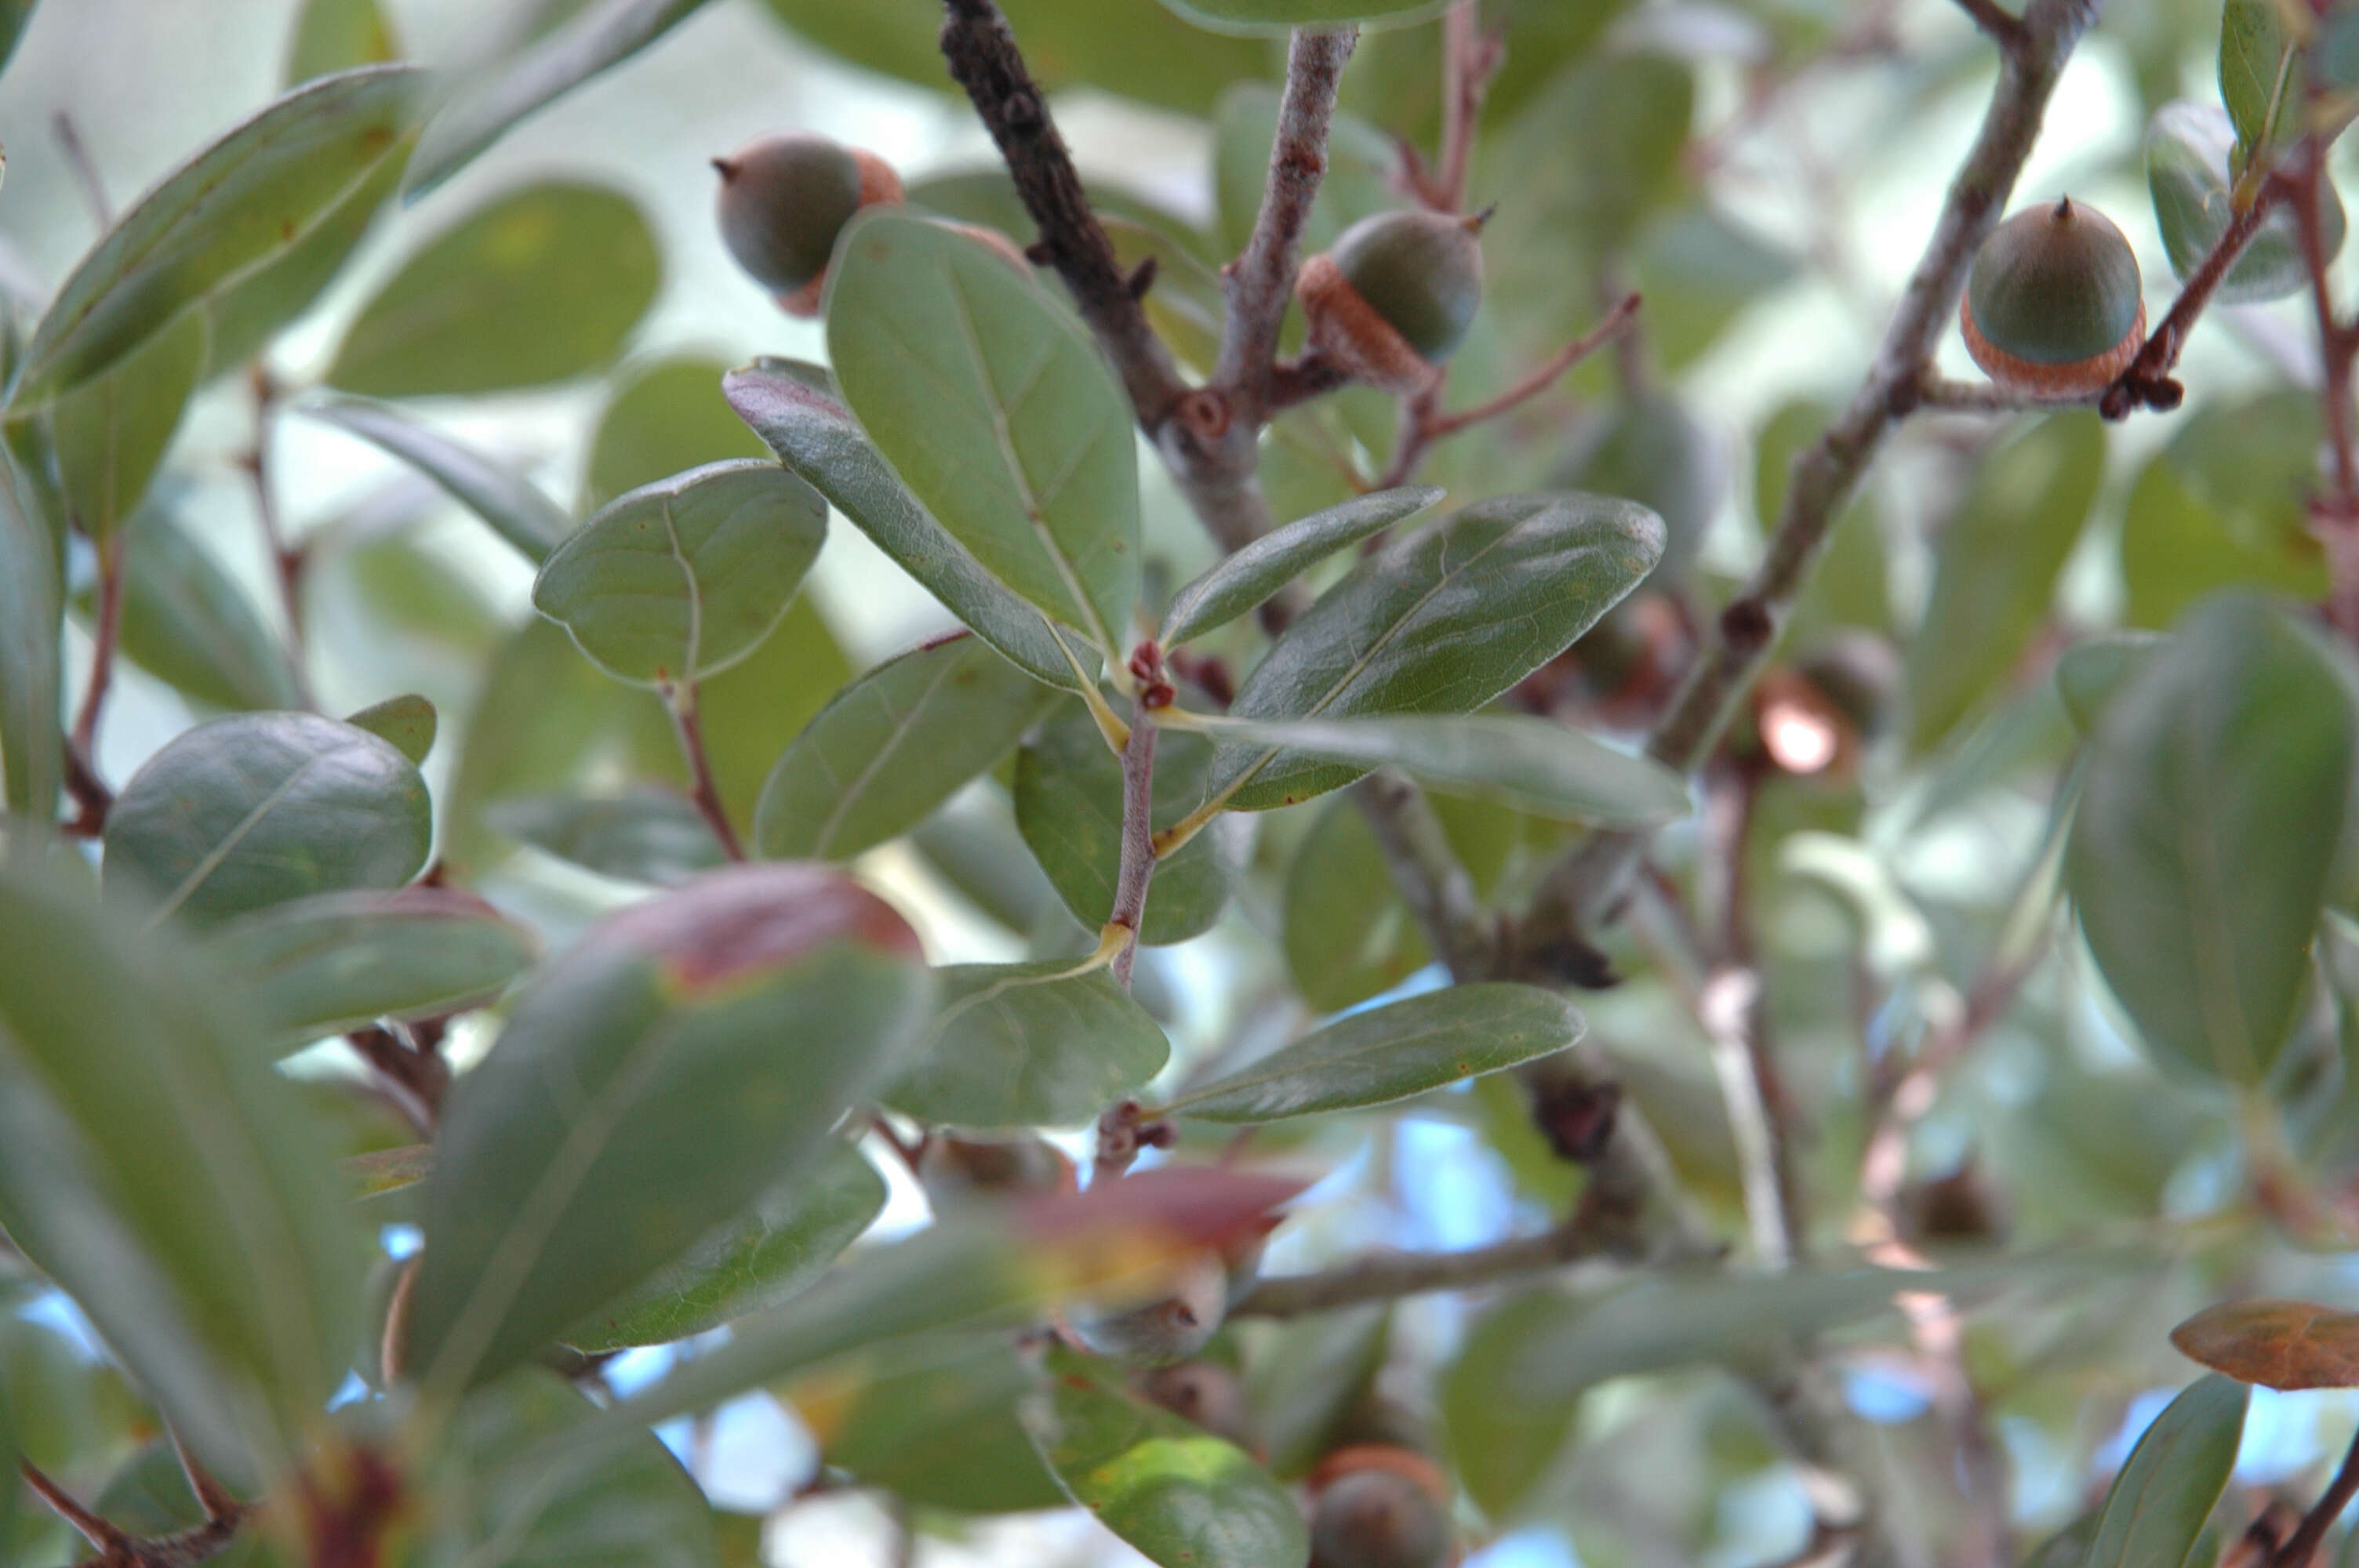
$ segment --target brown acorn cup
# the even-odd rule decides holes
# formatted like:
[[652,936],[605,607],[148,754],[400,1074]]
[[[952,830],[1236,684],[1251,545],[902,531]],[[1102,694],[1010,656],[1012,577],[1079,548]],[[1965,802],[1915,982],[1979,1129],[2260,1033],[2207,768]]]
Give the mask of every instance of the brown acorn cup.
[[[904,199],[904,188],[895,169],[881,158],[864,149],[847,148],[860,173],[860,205],[899,204]],[[832,268],[824,269],[798,289],[773,294],[774,302],[788,313],[801,319],[815,319],[822,313],[824,291]]]
[[1367,1470],[1382,1470],[1419,1486],[1445,1508],[1451,1500],[1451,1487],[1446,1476],[1431,1460],[1411,1449],[1390,1444],[1355,1444],[1333,1450],[1321,1458],[1305,1481],[1312,1498],[1348,1475]]
[[1439,366],[1422,357],[1348,281],[1331,255],[1323,253],[1309,258],[1299,270],[1295,288],[1308,324],[1310,346],[1354,379],[1401,395],[1412,395],[1430,386],[1440,374]]
[[2146,336],[2146,311],[2141,301],[2128,334],[2104,353],[2065,364],[2040,364],[2016,356],[1990,342],[1978,329],[1969,297],[1960,303],[1961,330],[1971,357],[2000,387],[2040,396],[2065,397],[2096,394],[2113,383],[2137,358]]

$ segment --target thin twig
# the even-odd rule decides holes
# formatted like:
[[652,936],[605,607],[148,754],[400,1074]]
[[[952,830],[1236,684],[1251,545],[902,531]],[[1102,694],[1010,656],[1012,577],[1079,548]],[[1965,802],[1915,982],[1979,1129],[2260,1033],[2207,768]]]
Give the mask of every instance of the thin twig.
[[1290,303],[1303,229],[1326,170],[1329,132],[1342,74],[1357,41],[1355,27],[1334,30],[1298,29],[1290,41],[1286,81],[1263,196],[1253,230],[1242,253],[1223,270],[1226,320],[1212,386],[1228,392],[1230,417],[1256,426],[1267,416],[1281,325]]
[[1480,975],[1492,968],[1497,932],[1476,894],[1473,881],[1451,844],[1428,797],[1412,780],[1392,770],[1378,770],[1353,785],[1353,797],[1367,821],[1398,889],[1417,918],[1432,951],[1455,974]]
[[1559,378],[1627,330],[1643,302],[1641,295],[1633,292],[1623,297],[1590,330],[1565,346],[1549,361],[1506,391],[1469,410],[1438,416],[1430,427],[1430,438],[1444,438],[1473,426],[1499,417],[1540,393]]
[[743,862],[748,859],[720,797],[701,728],[696,682],[679,685],[666,681],[659,689],[690,774],[690,798],[732,861]]
[[2331,1527],[2359,1491],[2359,1436],[2355,1438],[2326,1490],[2302,1519],[2299,1527],[2268,1561],[2268,1568],[2307,1568]]
[[1156,861],[1151,815],[1154,760],[1158,730],[1144,696],[1135,705],[1128,740],[1122,753],[1123,799],[1119,870],[1109,925],[1122,928],[1125,939],[1111,963],[1114,979],[1127,989]]
[[69,744],[96,777],[96,738],[111,682],[121,624],[125,545],[119,529],[99,544],[96,553],[99,577],[95,622],[92,630],[92,655],[84,693],[70,731]]
[[[1868,375],[1840,417],[1794,465],[1786,501],[1761,564],[1720,615],[1700,655],[1648,739],[1647,754],[1682,773],[1694,768],[1723,734],[1743,694],[1756,677],[1832,526],[1896,423],[1914,407],[1924,368],[1957,306],[1973,254],[1994,226],[2038,135],[2047,103],[2074,45],[2094,19],[2095,0],[2035,0],[2025,15],[2023,45],[2004,54],[1999,80],[1974,145],[1952,182],[1926,250],[1909,281]],[[1527,916],[1543,946],[1580,935],[1611,909],[1647,840],[1645,834],[1619,831],[1597,835],[1550,871]]]
[[1439,1292],[1464,1290],[1545,1272],[1615,1250],[1608,1235],[1572,1222],[1538,1235],[1515,1238],[1490,1246],[1440,1253],[1372,1254],[1317,1273],[1265,1278],[1234,1308],[1230,1315],[1287,1317]]
[[2106,418],[2118,421],[2141,406],[2165,413],[2179,406],[2184,390],[2170,374],[2193,327],[2211,302],[2220,284],[2263,224],[2273,207],[2288,194],[2284,180],[2273,178],[2263,181],[2250,204],[2235,215],[2193,274],[2188,277],[2171,308],[2148,335],[2137,356],[2101,397],[2097,406]]
[[1505,55],[1500,44],[1481,32],[1477,0],[1460,0],[1443,20],[1443,118],[1437,169],[1428,199],[1441,211],[1453,213],[1463,210],[1477,125],[1489,84]]
[[946,15],[940,43],[952,76],[964,88],[1008,167],[1026,206],[1040,230],[1037,249],[1056,270],[1120,373],[1143,427],[1153,435],[1188,392],[1169,352],[1151,327],[1110,240],[1089,205],[1083,187],[1048,108],[1046,95],[1030,75],[1006,21],[992,0],[945,0]]
[[254,439],[242,462],[250,481],[257,522],[276,576],[288,630],[287,655],[297,692],[308,706],[311,701],[305,655],[306,633],[301,589],[309,552],[288,545],[277,506],[271,452],[280,399],[279,389],[266,367],[257,361],[248,367],[248,381],[254,412]]
[[1400,434],[1396,442],[1395,456],[1375,488],[1392,488],[1410,481],[1433,444],[1470,427],[1506,415],[1549,387],[1557,379],[1629,330],[1642,302],[1642,296],[1632,292],[1623,297],[1593,327],[1501,394],[1471,408],[1448,415],[1439,410],[1440,384],[1404,400]]
[[1992,384],[1960,381],[1942,377],[1930,368],[1917,386],[1915,406],[1917,409],[1965,413],[2048,412],[2097,406],[2111,388],[2097,393],[2061,395],[2019,393]]
[[113,210],[100,172],[70,113],[60,109],[52,116],[52,132],[100,232],[113,228]]
[[2006,51],[2023,48],[2025,27],[2023,20],[2000,7],[1995,0],[1957,0],[1957,4],[1977,26]]

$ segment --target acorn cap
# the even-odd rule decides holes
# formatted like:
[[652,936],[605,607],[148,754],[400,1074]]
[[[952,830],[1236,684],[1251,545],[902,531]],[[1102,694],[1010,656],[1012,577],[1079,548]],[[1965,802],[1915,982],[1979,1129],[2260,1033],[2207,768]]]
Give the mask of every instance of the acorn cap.
[[2065,199],[2018,212],[1994,230],[1975,257],[1961,314],[1962,330],[1974,362],[2002,385],[2056,395],[2094,391],[2110,382],[2135,358],[2145,332],[2142,285],[2135,255],[2120,230],[2094,208]]
[[1464,337],[1479,307],[1483,284],[1483,261],[1479,240],[1480,220],[1422,211],[1378,213],[1352,225],[1338,238],[1330,254],[1342,276],[1422,357],[1434,362],[1446,359]]
[[797,133],[766,136],[712,163],[722,179],[716,206],[723,237],[734,260],[754,278],[774,292],[782,307],[796,314],[813,315],[836,240],[853,214],[864,205],[901,200],[901,184],[890,167],[874,156],[813,135]]

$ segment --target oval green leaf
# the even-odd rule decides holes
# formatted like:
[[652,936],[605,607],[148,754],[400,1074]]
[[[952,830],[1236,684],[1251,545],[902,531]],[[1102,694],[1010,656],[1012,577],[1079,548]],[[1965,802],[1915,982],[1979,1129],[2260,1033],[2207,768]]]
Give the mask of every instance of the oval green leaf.
[[606,917],[536,981],[482,1063],[454,1083],[444,1108],[426,1202],[424,1255],[412,1298],[407,1364],[428,1387],[451,1390],[494,1376],[670,1264],[776,1185],[819,1168],[841,1118],[897,1076],[929,1014],[932,990],[914,932],[884,903],[829,869],[798,864],[731,868]]
[[373,172],[311,227],[292,249],[212,297],[206,308],[213,328],[208,374],[219,374],[258,357],[279,331],[306,314],[341,273],[344,265],[372,230],[400,178],[405,159],[398,152],[383,159]]
[[1380,847],[1358,806],[1346,795],[1327,802],[1288,870],[1281,944],[1296,989],[1307,1006],[1321,1011],[1340,1011],[1395,987],[1432,960],[1422,929],[1397,889]]
[[603,875],[660,885],[674,885],[724,863],[725,857],[711,826],[686,796],[675,789],[648,785],[614,797],[592,797],[555,792],[515,796],[494,803],[485,814],[489,825],[502,834]]
[[2210,400],[2180,419],[2170,442],[2147,463],[2132,486],[2119,535],[2125,624],[2165,629],[2206,595],[2230,585],[2260,588],[2299,599],[2323,599],[2330,581],[2323,551],[2310,529],[2307,496],[2315,478],[2324,430],[2316,397],[2301,387],[2281,386],[2246,398]]
[[2090,636],[2076,643],[2057,658],[2055,675],[2059,694],[2074,726],[2084,738],[2094,734],[2104,708],[2118,688],[2140,669],[2165,639],[2151,632],[2118,632]]
[[826,1369],[788,1392],[801,1397],[798,1410],[819,1441],[826,1464],[908,1502],[965,1513],[995,1514],[1064,1507],[1066,1497],[1034,1450],[1018,1416],[1019,1402],[1039,1384],[1038,1370],[1027,1363],[1004,1332],[929,1336],[867,1354],[842,1369]]
[[[1018,752],[1013,795],[1018,828],[1039,866],[1073,914],[1088,931],[1099,931],[1111,916],[1121,857],[1122,769],[1087,712],[1073,706],[1041,727]],[[1150,946],[1185,941],[1208,930],[1227,901],[1227,884],[1209,835],[1201,834],[1159,862],[1150,886],[1139,939]],[[1151,817],[1158,831],[1174,825],[1201,796],[1213,749],[1202,738],[1169,731],[1158,737]]]
[[[2147,180],[2157,220],[2173,271],[2183,281],[2199,269],[2236,215],[2229,169],[2235,145],[2235,131],[2220,106],[2177,100],[2160,106],[2152,117],[2145,139]],[[2226,304],[2266,302],[2301,291],[2310,283],[2296,216],[2290,206],[2280,204],[2269,213],[2219,284],[2213,298]],[[2344,236],[2347,218],[2332,181],[2322,184],[2320,220],[2327,260],[2338,254]]]
[[413,692],[387,698],[349,715],[345,722],[385,739],[415,764],[422,766],[432,746],[438,729],[438,717],[432,703],[422,696]]
[[[161,932],[133,933],[78,887],[19,857],[0,865],[0,1224],[44,1271],[66,1288],[184,1433],[211,1458],[224,1452],[216,1435],[250,1414],[267,1410],[274,1430],[247,1432],[252,1438],[291,1444],[315,1427],[321,1404],[342,1379],[356,1317],[365,1242],[318,1124],[292,1087],[250,1048],[251,1025]],[[218,1373],[247,1387],[211,1410],[188,1407]]]
[[[1654,568],[1666,537],[1660,519],[1633,503],[1574,493],[1511,496],[1478,503],[1390,545],[1332,589],[1293,623],[1240,687],[1230,712],[1237,719],[1270,720],[1422,712],[1470,712],[1484,706],[1566,648]],[[1210,794],[1236,810],[1264,810],[1299,802],[1351,782],[1363,769],[1256,745],[1223,747],[1210,776]]]
[[390,892],[332,892],[284,903],[226,923],[209,935],[201,952],[226,981],[237,985],[279,1041],[294,1044],[360,1027],[378,1020],[437,1017],[491,1001],[532,964],[539,946],[533,935],[473,895],[451,889],[412,887]]
[[419,1472],[419,1534],[402,1561],[406,1568],[716,1568],[714,1512],[696,1483],[661,1441],[646,1430],[614,1436],[585,1455],[564,1449],[600,1419],[599,1408],[561,1378],[530,1368],[472,1394],[450,1414]]
[[1047,1354],[1048,1379],[1041,1392],[1024,1406],[1024,1422],[1041,1455],[1068,1494],[1111,1530],[1164,1568],[1301,1568],[1310,1550],[1301,1510],[1267,1471],[1234,1445],[1126,1391],[1111,1366],[1058,1346]]
[[111,368],[59,398],[48,411],[58,466],[59,487],[71,522],[93,540],[104,544],[140,504],[174,435],[208,359],[208,323],[202,312],[189,312],[115,362]]
[[2275,0],[2226,0],[2222,15],[2218,58],[2218,81],[2221,97],[2239,144],[2238,173],[2264,144],[2273,152],[2288,148],[2300,133],[2301,117],[2309,96],[2299,42],[2289,35]]
[[565,626],[587,657],[616,678],[650,687],[701,681],[749,655],[780,622],[824,539],[827,507],[810,488],[770,462],[744,460],[709,465],[630,492],[603,509],[548,557],[534,586],[534,607]]
[[614,361],[656,295],[663,273],[660,254],[644,215],[630,199],[600,186],[551,182],[517,190],[476,211],[419,250],[375,296],[348,330],[325,379],[339,389],[380,397],[494,392],[559,382],[600,370]]
[[278,635],[262,619],[247,592],[180,526],[172,507],[159,502],[135,517],[124,534],[119,647],[133,662],[190,697],[219,708],[236,710],[294,708],[302,702],[288,655]]
[[459,502],[467,506],[534,564],[541,563],[575,531],[573,519],[520,475],[486,458],[470,447],[384,406],[352,398],[336,398],[306,405],[305,413],[366,440],[419,470]]
[[1394,1103],[1468,1077],[1504,1069],[1570,1046],[1585,1033],[1586,1023],[1567,998],[1540,988],[1501,981],[1448,987],[1348,1016],[1213,1082],[1191,1087],[1166,1108],[1169,1112],[1210,1120],[1255,1123]]
[[691,358],[670,358],[626,369],[619,377],[592,435],[582,503],[585,514],[629,490],[702,464],[734,459],[764,457],[766,449],[731,409],[721,390],[728,367],[721,362]]
[[62,779],[61,676],[60,648],[64,603],[55,542],[46,524],[20,503],[16,471],[6,458],[0,455],[0,798],[8,812],[45,822],[52,818]]
[[1681,818],[1693,809],[1687,787],[1680,776],[1650,758],[1620,750],[1554,720],[1511,713],[1255,722],[1208,717],[1203,722],[1214,736],[1266,747],[1280,747],[1365,768],[1394,766],[1437,788],[1475,796],[1535,815],[1620,827],[1648,827]]
[[953,966],[937,971],[940,1008],[906,1074],[885,1097],[887,1105],[926,1124],[966,1129],[1066,1128],[1081,1126],[1151,1079],[1169,1059],[1169,1044],[1159,1026],[1102,967],[1077,972],[1070,959],[1019,964]]
[[425,129],[405,180],[405,193],[412,200],[438,186],[496,141],[509,127],[581,83],[614,67],[653,42],[704,4],[704,0],[595,0],[516,54],[462,85]]
[[201,925],[316,892],[399,886],[424,867],[432,835],[427,790],[414,765],[385,741],[346,724],[308,713],[274,712],[233,716],[198,726],[176,737],[132,776],[108,815],[104,838],[106,880],[129,884],[158,899],[157,914]]
[[1158,639],[1167,650],[1238,618],[1273,596],[1316,562],[1433,504],[1445,493],[1439,488],[1424,487],[1385,491],[1364,496],[1288,524],[1227,557],[1173,596]]
[[728,373],[723,392],[735,411],[792,471],[810,484],[884,552],[983,639],[1035,678],[1067,690],[1084,690],[1085,680],[1061,637],[1035,609],[995,578],[925,510],[896,476],[846,410],[824,392],[826,372],[792,362],[762,362]]
[[888,1189],[873,1166],[853,1147],[841,1146],[816,1169],[770,1188],[744,1216],[734,1218],[632,1292],[563,1332],[563,1342],[590,1355],[685,1339],[777,1304],[799,1293],[867,1229],[886,1205]]
[[790,745],[769,774],[754,818],[758,852],[767,858],[844,860],[910,829],[968,781],[997,764],[1057,695],[1014,666],[980,639],[962,636],[917,649],[886,663],[839,693]]
[[321,76],[361,66],[397,60],[403,53],[376,0],[305,0],[299,10],[288,45],[284,79],[289,88]]
[[21,410],[48,401],[103,372],[168,325],[184,309],[236,283],[291,252],[401,145],[422,103],[426,74],[405,66],[363,68],[319,80],[274,102],[168,176],[128,211],[66,279],[37,329],[20,362],[10,406]]
[[907,213],[871,208],[841,239],[828,295],[829,358],[845,401],[874,444],[928,511],[1005,585],[1114,658],[1125,644],[1142,577],[1135,432],[1128,399],[1085,328],[1031,273],[971,235]]
[[2214,1373],[2198,1380],[2177,1396],[2140,1437],[2108,1493],[2082,1568],[2181,1568],[2192,1552],[2232,1474],[2251,1393],[2246,1386]]
[[1984,458],[1966,499],[1940,533],[1934,581],[1922,622],[1909,645],[1907,667],[1910,749],[1921,755],[1947,737],[2014,665],[2053,597],[2056,581],[2090,512],[2103,477],[2105,440],[2103,425],[2093,412],[2049,416]]
[[2344,682],[2313,635],[2258,597],[2228,594],[2199,607],[2107,706],[2090,747],[2065,873],[2091,952],[2151,1052],[2165,1063],[2242,1086],[2259,1085],[2283,1048],[2310,970],[2309,949],[2320,914],[2352,771],[2355,722]]

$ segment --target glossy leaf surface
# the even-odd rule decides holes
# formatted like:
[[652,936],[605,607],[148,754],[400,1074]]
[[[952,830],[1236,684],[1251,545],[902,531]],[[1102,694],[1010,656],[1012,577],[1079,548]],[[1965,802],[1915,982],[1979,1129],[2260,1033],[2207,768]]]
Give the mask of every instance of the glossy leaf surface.
[[1678,775],[1648,758],[1620,750],[1554,720],[1506,713],[1274,721],[1212,719],[1207,725],[1216,737],[1304,753],[1363,767],[1394,766],[1440,789],[1472,795],[1510,808],[1538,815],[1625,827],[1652,827],[1686,816],[1693,807],[1687,787]]
[[1071,960],[1049,960],[1025,964],[952,966],[938,971],[939,1010],[906,1074],[886,1097],[887,1105],[924,1123],[972,1129],[1081,1126],[1142,1086],[1162,1067],[1170,1051],[1161,1028],[1101,967],[1076,973]]
[[44,403],[106,370],[172,322],[180,312],[287,254],[400,144],[422,102],[424,73],[388,65],[353,70],[320,80],[286,94],[196,155],[133,205],[65,280],[25,349],[11,401],[17,410]]
[[732,406],[792,470],[821,493],[882,550],[979,636],[1037,679],[1071,690],[1083,689],[1083,678],[1042,614],[991,575],[925,508],[892,471],[847,410],[811,382],[826,373],[788,362],[771,362],[731,371],[723,384]]
[[828,1155],[820,1165],[765,1192],[747,1213],[728,1222],[626,1295],[563,1332],[563,1342],[588,1354],[685,1339],[785,1302],[808,1286],[869,1227],[885,1206],[888,1190],[874,1167],[853,1148],[843,1147]]
[[226,717],[182,732],[134,773],[108,815],[105,835],[107,876],[158,899],[157,914],[201,925],[312,893],[398,886],[424,866],[432,836],[427,792],[415,766],[385,741],[346,724],[304,713],[275,712]]
[[897,1074],[926,1016],[931,994],[914,934],[887,905],[823,867],[789,865],[731,868],[611,915],[536,979],[484,1062],[454,1084],[441,1119],[436,1169],[427,1195],[426,1249],[410,1313],[409,1367],[428,1385],[452,1388],[490,1378],[673,1261],[770,1188],[819,1164],[838,1119]]
[[629,492],[600,511],[547,559],[534,587],[535,608],[563,624],[587,656],[619,679],[649,686],[701,681],[744,658],[777,625],[824,539],[827,507],[810,488],[769,462],[744,460],[710,465]]
[[[1477,503],[1390,545],[1324,595],[1288,629],[1240,687],[1230,713],[1240,719],[1274,720],[1415,712],[1469,712],[1479,708],[1566,647],[1651,569],[1664,546],[1662,523],[1635,503],[1577,494],[1508,497]],[[1262,810],[1299,802],[1349,782],[1362,770],[1262,746],[1223,747],[1210,777],[1210,791],[1238,810]]]
[[2164,1063],[2245,1086],[2261,1082],[2285,1044],[2310,970],[2308,948],[2320,914],[2331,858],[2318,849],[2340,838],[2352,766],[2354,719],[2344,685],[2311,633],[2258,598],[2231,594],[2199,608],[2109,702],[2093,741],[2066,864],[2067,882],[2093,955],[2148,1047]]
[[779,758],[766,784],[755,816],[759,852],[768,858],[843,860],[908,830],[964,784],[998,762],[1054,699],[1055,693],[1016,668],[980,639],[962,637],[915,650],[886,662],[836,695]]
[[1158,636],[1167,651],[1248,612],[1321,559],[1435,503],[1444,492],[1430,487],[1379,492],[1289,523],[1227,557],[1174,595]]
[[1503,1069],[1571,1045],[1585,1033],[1585,1022],[1567,999],[1538,987],[1487,982],[1450,987],[1349,1015],[1214,1082],[1191,1087],[1165,1108],[1172,1113],[1218,1121],[1256,1122],[1393,1103],[1473,1076]]
[[250,1004],[280,1039],[294,1042],[361,1027],[377,1020],[434,1017],[489,1001],[531,965],[539,946],[534,936],[473,895],[450,889],[414,887],[388,892],[330,892],[283,903],[229,922],[210,935],[201,951],[224,977],[243,988]]
[[1141,573],[1135,434],[1127,398],[1085,329],[1037,278],[978,240],[928,220],[872,208],[841,238],[828,296],[828,349],[838,384],[862,427],[929,514],[1004,585],[1110,654],[1125,639]]
[[375,294],[348,330],[324,379],[341,390],[379,397],[493,392],[569,380],[611,364],[652,301],[662,277],[661,257],[644,215],[632,200],[604,187],[546,182],[505,195],[432,239]]
[[2175,1398],[2141,1436],[2108,1493],[2083,1563],[2085,1568],[2178,1568],[2188,1561],[2232,1473],[2245,1422],[2250,1390],[2214,1374],[2198,1380]]
[[1215,1563],[1234,1568],[1295,1568],[1308,1559],[1308,1539],[1299,1507],[1267,1473],[1236,1446],[1130,1394],[1111,1376],[1107,1365],[1058,1346],[1049,1352],[1047,1390],[1026,1409],[1025,1420],[1038,1450],[1069,1494],[1110,1530],[1164,1568]]

